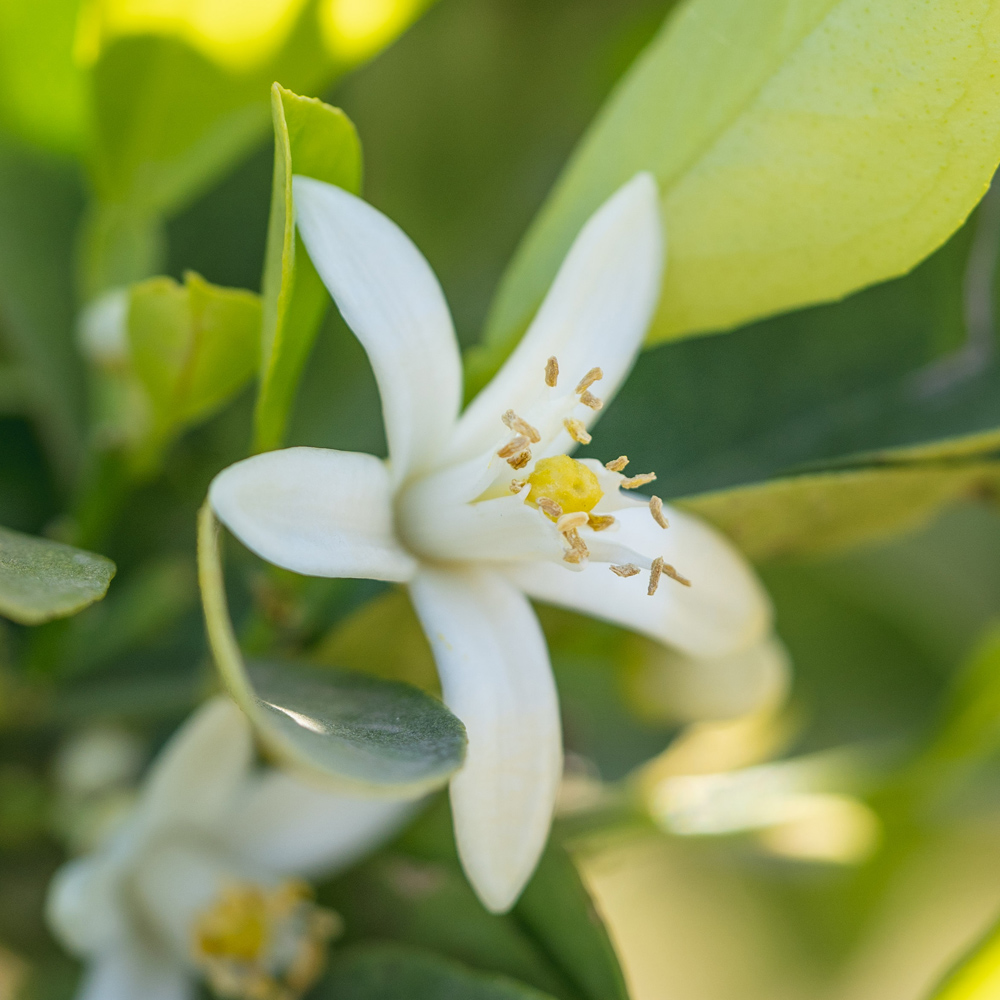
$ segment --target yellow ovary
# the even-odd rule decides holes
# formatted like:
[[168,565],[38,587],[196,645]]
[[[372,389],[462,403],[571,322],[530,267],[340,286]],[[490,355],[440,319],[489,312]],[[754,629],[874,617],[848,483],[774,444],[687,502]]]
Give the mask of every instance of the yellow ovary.
[[[540,500],[545,499],[557,504],[563,514],[591,511],[603,496],[597,477],[588,467],[566,455],[560,455],[552,457],[540,459],[528,479],[530,490],[527,503],[538,508]],[[546,515],[553,521],[559,519],[549,510],[545,510]]]

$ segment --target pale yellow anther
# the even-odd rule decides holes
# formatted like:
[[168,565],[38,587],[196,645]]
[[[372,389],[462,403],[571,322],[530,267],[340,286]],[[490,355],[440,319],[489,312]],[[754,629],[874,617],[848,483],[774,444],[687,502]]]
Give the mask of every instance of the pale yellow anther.
[[560,533],[567,534],[587,525],[589,520],[589,514],[585,512],[574,512],[564,514],[557,519],[556,524],[557,529]]
[[601,399],[592,394],[589,390],[586,390],[580,394],[580,403],[594,410],[599,410],[603,407],[603,403]]
[[661,557],[657,557],[652,563],[647,591],[647,596],[652,596],[656,593],[664,566],[664,561]]
[[563,516],[563,509],[560,504],[546,497],[540,497],[537,502],[537,507],[548,517],[554,522]]
[[574,391],[577,394],[581,394],[587,390],[592,385],[603,378],[603,370],[599,367],[592,367],[584,376],[577,385]]
[[640,574],[640,568],[636,565],[632,563],[618,565],[611,565],[609,569],[619,577],[626,578]]
[[590,512],[588,525],[593,531],[597,532],[605,530],[611,527],[615,524],[615,518],[610,515],[596,515]]
[[572,438],[579,443],[584,444],[588,444],[592,441],[592,437],[587,431],[583,423],[575,418],[566,418],[563,422],[565,428]]
[[614,460],[610,461],[605,464],[605,468],[609,471],[614,472],[622,472],[629,463],[628,457],[623,455]]
[[508,459],[528,448],[530,442],[526,436],[519,434],[514,437],[511,441],[498,450],[497,455],[501,458]]
[[525,437],[532,443],[539,443],[541,440],[541,436],[538,430],[518,416],[511,408],[502,415],[501,419],[506,426],[516,433]]
[[553,356],[548,358],[545,370],[545,382],[548,387],[556,387],[559,373],[559,366],[556,357]]
[[538,460],[528,480],[531,487],[527,503],[540,508],[540,500],[546,499],[558,505],[561,514],[579,511],[591,511],[603,496],[598,479],[590,468],[566,455],[558,455]]
[[574,529],[564,533],[563,536],[570,546],[570,549],[564,554],[564,560],[572,564],[578,564],[589,556],[589,551],[585,543],[579,536],[577,531]]
[[649,504],[650,512],[653,518],[661,528],[666,529],[669,527],[669,523],[663,512],[663,504],[661,499],[656,496],[651,496]]
[[691,587],[692,585],[691,581],[680,574],[672,565],[663,562],[662,572],[673,580],[686,587]]
[[523,480],[513,479],[509,484],[509,489],[512,494],[517,494],[522,490],[527,483],[527,480]]
[[515,470],[519,470],[528,465],[532,457],[530,449],[526,449],[507,460],[509,465]]
[[651,472],[623,479],[619,484],[620,487],[626,489],[634,489],[643,486],[656,480],[657,478],[656,474]]

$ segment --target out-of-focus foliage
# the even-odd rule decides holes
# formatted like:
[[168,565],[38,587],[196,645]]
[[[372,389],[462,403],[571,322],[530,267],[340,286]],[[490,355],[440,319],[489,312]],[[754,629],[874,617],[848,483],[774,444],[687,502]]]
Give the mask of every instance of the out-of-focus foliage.
[[983,195],[1000,158],[994,122],[998,114],[996,8],[989,4],[918,5],[886,2],[873,6],[858,0],[701,1],[685,3],[630,71],[589,133],[511,267],[491,319],[487,343],[502,352],[525,327],[577,229],[599,203],[638,170],[652,170],[660,184],[669,251],[660,311],[649,336],[651,342],[725,328],[789,308],[830,299],[907,271],[954,232]]

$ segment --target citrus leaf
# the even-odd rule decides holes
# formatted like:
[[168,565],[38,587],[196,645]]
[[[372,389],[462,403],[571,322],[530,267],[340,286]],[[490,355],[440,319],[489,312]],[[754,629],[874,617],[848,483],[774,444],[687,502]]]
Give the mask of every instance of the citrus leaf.
[[299,378],[330,300],[296,232],[291,180],[294,173],[317,178],[357,194],[361,183],[361,148],[354,126],[343,112],[315,99],[298,96],[275,83],[271,95],[275,140],[275,154],[271,211],[263,282],[264,316],[260,389],[255,416],[255,446],[260,452],[281,446]]
[[465,729],[440,701],[408,685],[358,674],[283,663],[245,663],[232,629],[224,588],[216,518],[206,503],[199,516],[199,579],[211,648],[224,683],[270,749],[285,762],[349,791],[419,793],[443,784],[463,763],[466,743]]
[[1000,90],[996,73],[1000,51],[1000,3],[981,0],[915,4],[907,0],[690,0],[669,17],[663,29],[625,77],[586,136],[510,267],[494,305],[487,333],[487,347],[500,359],[521,335],[582,223],[614,190],[640,170],[652,170],[660,186],[669,251],[661,305],[650,332],[650,343],[732,327],[758,317],[845,295],[855,289],[902,274],[942,244],[960,225],[985,192],[1000,157]]
[[0,527],[0,614],[22,624],[33,625],[75,614],[104,596],[116,571],[115,564],[105,557],[66,545]]

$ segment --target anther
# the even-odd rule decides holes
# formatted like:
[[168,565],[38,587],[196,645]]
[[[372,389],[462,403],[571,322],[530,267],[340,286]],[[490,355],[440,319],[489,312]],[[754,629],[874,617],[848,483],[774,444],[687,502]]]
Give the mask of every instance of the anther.
[[664,561],[662,557],[657,557],[652,563],[647,591],[647,596],[652,596],[656,593],[664,566]]
[[574,391],[578,395],[584,393],[592,385],[603,378],[603,370],[599,367],[593,367],[587,373],[579,382]]
[[626,489],[634,489],[645,485],[656,480],[657,477],[655,473],[646,473],[623,479],[619,484],[620,487]]
[[649,504],[650,512],[653,518],[661,528],[666,529],[669,527],[669,523],[663,512],[663,504],[661,499],[656,496],[651,496]]
[[564,554],[564,560],[572,564],[578,564],[589,556],[589,551],[586,545],[580,537],[576,529],[572,529],[565,532],[563,536],[570,546],[570,550]]
[[662,572],[675,581],[686,587],[692,587],[692,582],[680,574],[679,574],[675,568],[669,564],[664,563],[662,567]]
[[609,569],[619,577],[626,578],[640,574],[640,568],[636,565],[632,563],[618,565],[611,565]]
[[507,460],[509,465],[515,470],[519,470],[528,465],[532,457],[530,449],[526,449]]
[[596,515],[592,513],[589,516],[588,526],[594,531],[602,531],[607,529],[615,524],[615,517],[608,515]]
[[506,426],[516,433],[525,437],[532,443],[537,443],[541,441],[541,436],[538,430],[518,416],[511,408],[502,415],[501,419]]
[[553,356],[548,358],[545,370],[545,384],[550,387],[556,387],[559,373],[559,366],[556,358]]
[[512,494],[518,494],[527,484],[527,480],[512,479],[509,485],[509,489]]
[[497,452],[498,456],[504,459],[509,459],[526,449],[530,443],[526,436],[519,434]]
[[575,418],[566,418],[563,422],[565,428],[574,440],[582,444],[588,444],[592,441],[592,437],[587,431],[583,423]]
[[603,406],[603,401],[599,398],[595,396],[588,390],[584,390],[584,392],[580,394],[580,403],[594,410],[600,410]]
[[589,516],[588,512],[571,512],[560,516],[557,520],[556,525],[558,531],[567,535],[588,524]]
[[551,520],[556,521],[563,516],[563,509],[560,504],[546,497],[541,497],[537,502],[539,509],[543,511]]
[[605,464],[605,468],[609,471],[614,472],[621,472],[628,465],[629,461],[627,456],[622,455],[618,458]]

